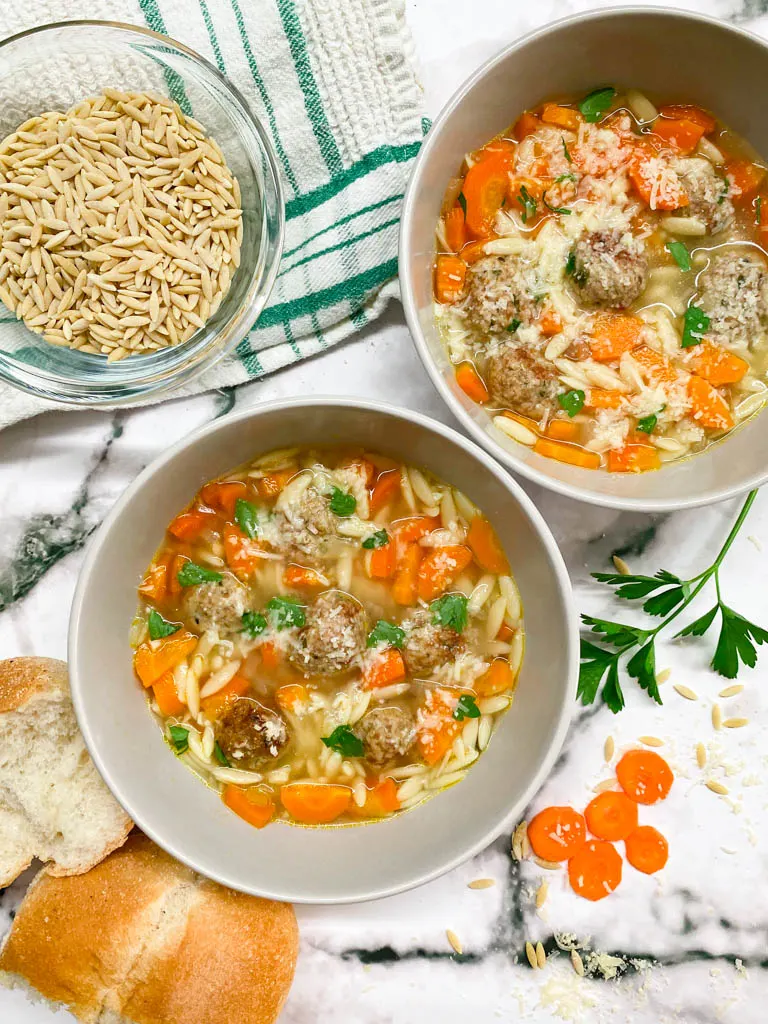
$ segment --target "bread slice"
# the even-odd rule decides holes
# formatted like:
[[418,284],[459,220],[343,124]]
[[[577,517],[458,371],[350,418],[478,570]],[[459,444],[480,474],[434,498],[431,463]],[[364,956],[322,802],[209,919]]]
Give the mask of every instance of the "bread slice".
[[41,872],[29,889],[0,953],[0,984],[33,990],[56,1007],[63,1005],[87,1024],[274,1024],[291,986],[298,950],[298,931],[293,907],[225,889],[182,866],[136,830],[124,845],[87,874],[57,879]]
[[87,871],[124,842],[133,824],[115,800],[98,774],[86,750],[71,703],[66,664],[52,658],[20,657],[0,662],[0,888],[9,885],[36,857],[47,863],[50,874],[65,875]]

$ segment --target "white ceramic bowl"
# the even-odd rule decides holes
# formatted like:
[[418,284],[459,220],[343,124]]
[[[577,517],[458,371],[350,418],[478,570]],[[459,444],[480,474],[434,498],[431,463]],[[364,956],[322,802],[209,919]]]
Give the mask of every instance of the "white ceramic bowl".
[[457,172],[465,155],[494,137],[522,112],[552,95],[585,93],[600,84],[640,88],[654,96],[699,103],[713,110],[768,159],[768,128],[762,86],[768,75],[768,46],[763,40],[722,22],[680,11],[643,8],[615,8],[567,18],[532,33],[507,48],[476,71],[456,93],[434,123],[419,154],[404,202],[400,240],[400,283],[406,317],[419,354],[438,391],[472,437],[510,469],[547,488],[597,505],[639,511],[661,511],[697,506],[734,497],[768,481],[768,415],[764,412],[706,452],[646,474],[615,474],[572,467],[544,457],[506,438],[491,424],[490,416],[461,391],[434,323],[432,292],[432,269],[435,252],[435,228],[447,183]]
[[[578,627],[565,566],[549,529],[525,493],[493,459],[459,434],[418,414],[384,405],[329,398],[266,404],[216,421],[190,436],[144,470],[122,496],[90,543],[74,598],[69,638],[69,660],[73,697],[80,726],[93,759],[109,787],[140,828],[174,856],[201,873],[235,889],[284,900],[312,903],[357,901],[389,895],[427,881],[481,850],[503,831],[511,829],[553,765],[564,739],[575,695],[578,670]],[[527,645],[515,701],[486,751],[461,783],[416,809],[386,821],[360,826],[308,829],[277,823],[258,831],[231,813],[169,750],[133,676],[128,634],[136,608],[136,586],[163,537],[165,525],[207,480],[264,451],[288,445],[353,441],[426,467],[466,492],[491,519],[508,553],[524,602]]]

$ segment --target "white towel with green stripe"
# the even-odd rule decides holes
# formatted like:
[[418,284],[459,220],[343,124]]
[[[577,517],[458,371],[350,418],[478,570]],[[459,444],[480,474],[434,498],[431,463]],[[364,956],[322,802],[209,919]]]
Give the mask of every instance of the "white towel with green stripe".
[[[397,241],[400,206],[407,178],[422,137],[421,92],[416,79],[410,41],[401,0],[1,0],[0,38],[46,22],[84,18],[122,21],[145,26],[183,42],[207,58],[238,87],[271,135],[282,174],[286,200],[285,250],[274,289],[258,323],[233,354],[182,391],[187,394],[242,383],[323,351],[374,320],[397,293]],[[0,385],[0,427],[57,406]]]

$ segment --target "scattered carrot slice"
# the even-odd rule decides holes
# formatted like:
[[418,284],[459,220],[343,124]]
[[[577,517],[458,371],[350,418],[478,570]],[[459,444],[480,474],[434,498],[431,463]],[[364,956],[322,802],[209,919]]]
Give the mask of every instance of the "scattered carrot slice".
[[568,806],[551,806],[538,813],[528,825],[527,834],[532,849],[537,856],[547,861],[558,862],[568,860],[586,842],[586,824],[583,815]]
[[590,451],[579,446],[558,441],[547,438],[538,438],[533,447],[534,452],[561,462],[587,469],[598,469],[600,465],[600,457],[598,453]]
[[227,807],[250,824],[257,828],[264,828],[272,819],[276,810],[274,802],[271,795],[261,790],[250,787],[246,789],[227,783],[222,794],[223,801]]
[[521,141],[531,134],[538,130],[542,123],[539,118],[529,112],[524,112],[518,119],[513,128],[513,134],[516,140]]
[[563,327],[563,323],[559,314],[554,310],[550,308],[545,308],[537,321],[537,325],[542,333],[546,336],[552,336],[562,331]]
[[455,719],[453,715],[458,702],[458,693],[442,687],[427,691],[424,702],[417,712],[417,742],[423,759],[428,765],[433,765],[440,761],[452,746],[454,740],[463,727],[463,723]]
[[744,377],[749,368],[749,364],[743,359],[724,348],[705,339],[691,350],[690,366],[698,376],[702,377],[715,387],[736,383]]
[[470,242],[462,248],[460,255],[466,264],[471,265],[484,258],[487,254],[485,246],[487,242],[492,240],[497,236],[492,232],[489,237],[479,240]]
[[313,569],[291,563],[286,568],[283,575],[283,581],[286,586],[298,589],[323,589],[327,587],[327,581],[317,572]]
[[380,652],[376,652],[364,669],[362,676],[364,689],[375,689],[397,683],[403,680],[406,675],[405,663],[400,651],[394,648],[387,648]]
[[140,645],[135,652],[133,662],[136,673],[145,687],[152,685],[168,671],[173,669],[197,647],[198,638],[185,630],[180,630],[162,639],[148,641]]
[[546,103],[543,108],[540,116],[543,123],[552,124],[573,131],[578,131],[583,119],[577,111],[567,107],[552,103]]
[[509,182],[510,154],[499,152],[490,155],[474,164],[468,171],[463,182],[462,191],[466,201],[466,226],[475,238],[486,238],[492,233],[496,216],[506,195]]
[[686,155],[694,151],[704,133],[704,126],[686,118],[675,119],[663,117],[659,117],[654,123],[653,132],[681,154]]
[[545,436],[556,440],[573,443],[579,440],[581,433],[581,427],[579,423],[557,419],[553,419],[548,425],[545,431]]
[[226,481],[224,482],[213,482],[205,485],[200,492],[200,500],[208,507],[223,513],[229,518],[233,518],[237,499],[246,497],[247,489],[244,481]]
[[486,672],[473,683],[473,687],[479,697],[489,697],[514,689],[515,678],[506,659],[495,658]]
[[585,408],[592,409],[615,409],[620,407],[623,397],[623,393],[619,391],[592,387],[587,390],[584,404]]
[[441,254],[437,256],[435,267],[435,294],[439,303],[454,303],[460,299],[463,293],[467,267],[463,260],[457,256]]
[[600,361],[612,361],[619,360],[623,354],[636,348],[640,343],[640,333],[644,325],[643,321],[631,315],[606,313],[596,317],[591,329],[590,351],[593,359]]
[[235,675],[226,685],[216,692],[201,700],[201,707],[209,717],[215,717],[220,711],[233,703],[239,697],[247,693],[252,685],[245,676]]
[[429,601],[442,594],[451,582],[468,566],[472,559],[472,551],[464,545],[450,545],[440,548],[436,548],[422,560],[418,570],[418,595],[422,600]]
[[289,480],[296,474],[296,467],[292,467],[275,471],[260,478],[256,482],[256,486],[257,492],[262,499],[272,499],[277,497],[281,492]]
[[436,517],[422,516],[414,516],[396,521],[392,527],[392,531],[397,540],[402,543],[411,543],[419,540],[426,534],[436,528],[439,524]]
[[623,792],[607,791],[599,794],[585,808],[585,819],[590,832],[599,838],[613,842],[625,839],[638,826],[638,810],[637,803],[633,801]]
[[173,552],[167,551],[150,566],[138,589],[140,594],[152,601],[161,601],[167,595],[168,581],[168,573],[174,557]]
[[275,696],[277,703],[281,709],[291,712],[296,710],[307,702],[308,696],[308,691],[304,685],[297,683],[283,685],[276,691]]
[[687,390],[691,404],[691,416],[699,424],[707,429],[718,430],[726,430],[734,427],[734,420],[728,403],[711,384],[693,373],[688,380]]
[[369,574],[371,578],[378,579],[386,579],[391,578],[395,570],[395,546],[391,541],[371,551],[369,562]]
[[283,805],[288,812],[296,821],[307,824],[326,824],[332,822],[347,810],[351,802],[352,796],[351,790],[345,786],[316,783],[292,783],[281,787],[280,798]]
[[457,205],[449,210],[444,216],[444,221],[445,235],[448,246],[453,253],[458,253],[467,241],[465,223],[465,216],[461,206]]
[[731,184],[730,197],[735,206],[745,206],[757,192],[766,174],[766,170],[747,160],[734,160],[728,162],[725,167],[725,173]]
[[168,527],[168,531],[179,540],[186,542],[194,540],[205,530],[212,528],[218,519],[215,513],[201,509],[193,509],[180,514],[173,519]]
[[489,393],[485,384],[472,363],[468,362],[463,362],[457,367],[456,374],[456,380],[460,388],[474,401],[480,404],[485,404],[489,399]]
[[632,350],[632,357],[639,365],[647,378],[653,383],[673,383],[677,378],[677,372],[669,359],[665,356],[644,345]]
[[509,574],[510,570],[509,563],[497,534],[488,520],[480,515],[475,515],[471,521],[467,536],[467,542],[477,563],[487,572],[503,575]]
[[574,892],[591,901],[598,901],[613,892],[622,880],[622,859],[612,844],[603,840],[594,840],[586,843],[571,859],[568,864],[569,881]]
[[674,780],[673,774],[666,761],[654,751],[635,749],[626,752],[617,764],[616,773],[620,785],[629,798],[641,804],[652,804],[667,797]]
[[420,546],[415,542],[407,546],[402,556],[394,578],[391,591],[393,599],[397,604],[405,606],[411,605],[415,602],[417,594],[417,575],[421,558]]
[[628,169],[630,179],[636,191],[643,201],[648,205],[653,201],[653,210],[675,210],[689,205],[689,198],[679,177],[667,173],[659,160],[655,147],[647,140],[641,140],[635,145]]
[[688,121],[701,126],[704,130],[704,134],[710,134],[716,128],[716,121],[711,115],[701,108],[693,105],[685,104],[670,104],[659,107],[659,112],[664,118],[679,119],[684,119]]
[[612,449],[608,452],[607,463],[609,472],[626,473],[637,473],[656,470],[660,468],[661,464],[656,446],[651,445],[629,443],[618,449]]
[[628,862],[639,871],[648,874],[652,874],[662,869],[668,861],[668,844],[666,838],[655,828],[645,825],[637,828],[628,835],[625,840],[625,851]]
[[371,516],[376,515],[394,496],[400,486],[401,477],[399,470],[387,470],[379,475],[373,487],[370,500],[370,512]]
[[179,715],[183,712],[185,707],[179,698],[172,670],[168,670],[154,682],[153,687],[155,700],[162,715],[166,717]]

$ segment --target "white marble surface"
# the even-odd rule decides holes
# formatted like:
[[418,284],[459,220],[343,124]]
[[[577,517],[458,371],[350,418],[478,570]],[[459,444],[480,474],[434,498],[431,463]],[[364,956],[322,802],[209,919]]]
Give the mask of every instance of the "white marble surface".
[[[624,884],[599,905],[579,900],[568,891],[562,874],[512,862],[506,837],[468,865],[419,890],[374,904],[340,908],[298,908],[303,943],[295,982],[281,1024],[483,1024],[497,1020],[548,1024],[557,1020],[761,1024],[768,1019],[768,834],[764,775],[768,735],[768,652],[756,670],[743,672],[744,693],[728,702],[728,714],[749,716],[751,724],[740,732],[713,732],[710,705],[725,682],[707,670],[709,641],[683,647],[663,644],[658,661],[672,670],[661,709],[627,685],[628,709],[615,719],[607,709],[577,710],[561,762],[530,810],[555,802],[584,806],[595,783],[610,774],[602,760],[603,739],[613,733],[619,749],[647,733],[661,737],[678,778],[669,800],[641,816],[668,834],[671,850],[669,865],[656,879],[626,869]],[[312,393],[376,396],[451,421],[418,362],[398,309],[394,309],[358,341],[230,395],[211,395],[128,413],[70,413],[49,415],[5,431],[0,442],[0,657],[33,653],[64,657],[68,610],[84,544],[118,495],[141,468],[176,439],[229,408],[269,398]],[[737,503],[662,517],[601,511],[529,488],[563,549],[583,612],[618,611],[587,573],[609,567],[610,553],[620,550],[635,570],[651,572],[664,567],[688,576],[707,565],[728,531]],[[476,0],[471,13],[455,0],[409,0],[408,11],[421,59],[428,110],[433,115],[464,76],[503,43],[540,23],[592,4],[549,0],[530,6],[518,0]],[[760,496],[723,572],[725,599],[751,619],[768,624],[768,491]],[[552,956],[544,972],[530,971],[522,950],[527,937],[554,951],[553,932],[575,932],[596,949],[646,961],[647,971],[630,964],[620,981],[578,980],[564,955]],[[41,1024],[72,1019],[27,1002],[20,993],[0,992],[0,1024]],[[709,0],[680,5],[738,19],[768,33],[764,0]],[[699,739],[711,746],[712,776],[728,783],[728,799],[706,790],[692,750]],[[0,896],[0,935],[23,892],[25,878]],[[532,896],[545,873],[551,889],[545,906],[537,913]],[[464,942],[465,956],[453,956],[444,935],[451,927]],[[496,887],[472,892],[465,883],[482,875],[496,878]],[[682,681],[700,694],[697,702],[684,701],[671,688]]]

